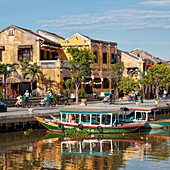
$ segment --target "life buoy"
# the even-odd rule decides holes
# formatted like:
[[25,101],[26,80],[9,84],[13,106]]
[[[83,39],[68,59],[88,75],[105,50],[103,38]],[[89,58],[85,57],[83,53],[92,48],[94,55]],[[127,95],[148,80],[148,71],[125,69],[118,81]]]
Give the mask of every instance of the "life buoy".
[[84,125],[80,124],[78,126],[79,129],[83,130],[83,126]]
[[63,131],[64,131],[64,125],[60,123],[58,126],[59,129]]
[[97,126],[97,130],[101,133],[103,133],[103,128],[101,126]]

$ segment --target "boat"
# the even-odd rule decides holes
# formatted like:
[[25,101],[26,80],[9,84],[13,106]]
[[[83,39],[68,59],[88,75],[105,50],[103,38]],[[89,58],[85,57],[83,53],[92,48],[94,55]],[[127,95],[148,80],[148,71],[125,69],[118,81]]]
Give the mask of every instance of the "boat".
[[153,107],[126,107],[121,109],[125,112],[123,112],[122,119],[124,119],[129,122],[133,121],[134,122],[147,122],[144,127],[146,129],[160,129],[164,128],[170,124],[170,119],[157,119],[156,117],[159,112],[159,108]]
[[104,107],[76,107],[66,107],[62,110],[60,110],[60,121],[59,121],[48,119],[41,118],[35,115],[35,119],[38,121],[45,127],[49,130],[59,132],[65,132],[65,131],[70,129],[85,130],[89,131],[91,133],[101,133],[105,134],[116,133],[122,133],[131,132],[135,131],[144,126],[145,126],[145,122],[119,122],[119,115],[120,109],[118,108],[114,108],[108,107],[110,108]]

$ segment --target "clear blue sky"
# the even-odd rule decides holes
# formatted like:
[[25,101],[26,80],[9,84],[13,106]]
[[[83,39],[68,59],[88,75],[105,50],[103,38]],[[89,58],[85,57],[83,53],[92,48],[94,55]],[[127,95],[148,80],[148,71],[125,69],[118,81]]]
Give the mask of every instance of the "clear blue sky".
[[170,0],[62,0],[0,0],[0,31],[11,24],[36,31],[37,29],[41,29],[55,33],[66,38],[78,32],[94,39],[117,42],[119,49],[130,52],[132,49],[139,48],[161,59],[170,60]]

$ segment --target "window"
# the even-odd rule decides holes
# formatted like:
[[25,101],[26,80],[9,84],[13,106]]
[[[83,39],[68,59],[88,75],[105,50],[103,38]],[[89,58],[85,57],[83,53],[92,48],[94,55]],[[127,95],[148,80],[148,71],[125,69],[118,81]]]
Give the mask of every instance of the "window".
[[49,51],[46,51],[46,59],[49,60],[50,60],[50,55]]
[[109,88],[109,80],[106,78],[104,78],[103,81],[103,87],[104,89]]
[[19,49],[18,52],[18,60],[20,56],[21,57],[23,58],[21,59],[28,58],[28,60],[31,60],[31,50],[29,49]]
[[117,63],[117,55],[113,53],[111,53],[111,64],[113,64]]
[[94,51],[94,55],[97,57],[94,59],[94,63],[98,63],[98,52],[96,51]]
[[9,31],[9,36],[13,36],[14,35],[14,31],[13,28],[10,28]]
[[52,52],[52,60],[57,60],[58,58],[58,52]]
[[105,63],[106,65],[107,61],[107,53],[105,52],[103,52],[103,63]]
[[100,83],[101,83],[101,78],[94,78],[94,88],[98,89],[101,88],[101,84],[97,84]]
[[40,60],[44,60],[45,59],[44,56],[44,50],[41,50],[40,53]]
[[21,56],[22,59],[27,58],[28,60],[32,60],[32,45],[19,45],[18,48],[18,60]]

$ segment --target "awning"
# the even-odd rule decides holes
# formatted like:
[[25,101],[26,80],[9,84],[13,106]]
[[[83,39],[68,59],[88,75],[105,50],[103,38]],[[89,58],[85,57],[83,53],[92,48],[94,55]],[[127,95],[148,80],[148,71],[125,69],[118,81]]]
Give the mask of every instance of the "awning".
[[7,77],[6,82],[7,84],[11,84],[20,83],[22,81],[20,79],[13,76],[12,76],[8,78]]
[[18,48],[21,49],[27,49],[25,48],[30,49],[32,48],[32,45],[19,45]]
[[0,46],[0,50],[5,50],[5,46]]

